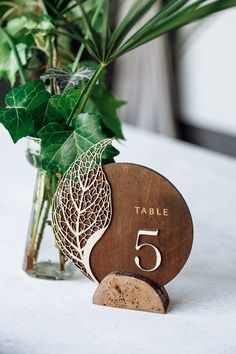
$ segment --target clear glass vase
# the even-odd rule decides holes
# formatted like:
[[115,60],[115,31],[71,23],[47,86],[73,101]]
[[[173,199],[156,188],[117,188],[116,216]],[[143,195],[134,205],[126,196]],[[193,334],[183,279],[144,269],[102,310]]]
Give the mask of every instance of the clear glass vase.
[[75,266],[62,254],[56,243],[53,231],[51,219],[51,212],[52,200],[57,187],[59,175],[57,174],[46,171],[41,168],[40,143],[40,139],[28,137],[27,140],[27,145],[26,156],[31,165],[32,165],[38,169],[33,199],[33,202],[26,244],[23,268],[27,274],[34,277],[59,280],[71,278]]

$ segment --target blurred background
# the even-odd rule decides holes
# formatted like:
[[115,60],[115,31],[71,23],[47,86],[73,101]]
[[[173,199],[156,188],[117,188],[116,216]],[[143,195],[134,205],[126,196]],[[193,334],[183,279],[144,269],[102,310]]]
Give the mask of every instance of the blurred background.
[[[118,96],[128,101],[127,105],[122,108],[120,112],[122,120],[162,134],[179,138],[204,147],[234,156],[236,155],[236,100],[235,96],[236,76],[236,47],[234,43],[234,34],[236,30],[236,9],[230,9],[158,39],[139,48],[118,60],[115,65],[112,83],[114,89]],[[126,1],[121,8],[118,16],[121,16],[130,1]]]

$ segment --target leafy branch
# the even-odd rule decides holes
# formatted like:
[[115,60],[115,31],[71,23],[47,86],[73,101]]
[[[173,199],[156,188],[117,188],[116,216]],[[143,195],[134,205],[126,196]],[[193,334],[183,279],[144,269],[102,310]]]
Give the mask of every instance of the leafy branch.
[[[159,0],[134,0],[126,14],[120,22],[111,33],[109,24],[110,16],[110,5],[112,1],[107,0],[99,2],[99,10],[101,6],[103,17],[103,24],[101,32],[96,31],[94,27],[94,20],[91,21],[85,11],[81,0],[75,0],[81,10],[83,23],[86,30],[86,38],[88,38],[87,47],[94,54],[94,58],[106,65],[120,56],[132,50],[141,45],[158,37],[163,34],[205,17],[216,12],[232,7],[236,5],[236,0],[213,0],[210,4],[208,0],[174,0],[170,1],[164,6],[150,19],[142,26],[131,35],[130,34],[134,27]],[[61,18],[68,28],[68,23],[65,17],[61,16],[58,10],[54,9],[55,13]]]
[[82,112],[91,93],[96,83],[95,78],[97,80],[102,72],[102,68],[108,65],[116,59],[141,45],[146,43],[170,31],[181,27],[185,25],[219,11],[232,7],[236,5],[236,0],[215,0],[209,4],[207,0],[197,0],[193,1],[187,0],[172,0],[167,5],[162,7],[154,16],[130,36],[129,35],[138,21],[146,15],[150,8],[158,2],[158,0],[144,0],[141,2],[138,0],[134,0],[130,8],[124,17],[111,34],[110,32],[109,21],[110,6],[108,0],[105,1],[103,7],[103,25],[101,33],[96,32],[84,10],[80,0],[76,0],[82,11],[84,21],[90,43],[90,49],[91,53],[96,53],[94,56],[100,63],[96,72],[96,76],[90,81],[82,92],[68,121],[70,121],[78,108],[78,112]]

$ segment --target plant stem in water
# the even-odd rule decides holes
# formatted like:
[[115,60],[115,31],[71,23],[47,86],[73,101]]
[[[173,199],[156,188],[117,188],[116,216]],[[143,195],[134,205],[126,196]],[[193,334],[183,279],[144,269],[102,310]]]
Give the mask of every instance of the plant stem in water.
[[36,214],[34,219],[33,222],[34,223],[31,237],[31,241],[29,249],[27,253],[27,271],[33,271],[33,267],[35,256],[35,243],[37,235],[40,218],[44,204],[45,200],[45,189],[46,171],[42,171],[44,172],[38,172],[41,174],[39,178],[40,178],[40,185],[39,190],[36,196],[38,202]]
[[35,261],[37,261],[37,259],[41,244],[43,237],[43,235],[47,220],[48,220],[49,213],[51,205],[51,198],[49,197],[47,201],[47,206],[46,206],[43,218],[41,227],[40,229],[38,238],[35,253]]
[[59,254],[60,264],[60,271],[62,271],[62,273],[65,269],[65,257],[63,253],[62,254],[61,250],[59,250]]

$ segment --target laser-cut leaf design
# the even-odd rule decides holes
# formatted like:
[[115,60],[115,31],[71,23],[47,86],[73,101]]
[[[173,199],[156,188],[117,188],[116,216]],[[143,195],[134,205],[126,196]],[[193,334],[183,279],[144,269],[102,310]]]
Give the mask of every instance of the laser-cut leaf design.
[[111,194],[111,190],[105,174],[102,168],[102,154],[109,143],[111,143],[111,139],[104,139],[91,147],[74,162],[63,177],[59,185],[53,201],[53,209],[52,214],[53,226],[57,242],[63,253],[86,275],[92,280],[97,281],[91,269],[89,260],[91,252],[94,246],[103,235],[110,223],[112,213]]

